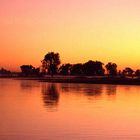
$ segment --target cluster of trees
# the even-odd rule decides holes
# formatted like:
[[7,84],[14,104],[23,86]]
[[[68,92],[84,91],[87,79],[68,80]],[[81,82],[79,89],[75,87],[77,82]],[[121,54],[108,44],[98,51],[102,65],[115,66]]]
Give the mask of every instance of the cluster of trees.
[[79,63],[80,64],[72,64],[74,65],[70,64],[63,64],[63,65],[59,67],[58,72],[59,74],[64,75],[83,75],[92,76],[96,75],[100,76],[104,75],[104,71],[105,71],[103,67],[103,63],[99,61],[93,61],[91,60],[83,64]]
[[121,74],[125,76],[133,76],[131,77],[135,76],[139,77],[140,75],[140,69],[138,69],[135,71],[132,69],[128,67],[126,67],[122,72]]
[[93,61],[91,60],[83,64],[80,63],[76,64],[62,64],[60,67],[60,57],[58,53],[51,52],[47,54],[46,54],[43,60],[42,61],[42,72],[45,73],[50,74],[52,77],[54,74],[67,75],[104,75],[104,71],[105,71],[103,67],[103,63],[99,61]]
[[21,66],[20,67],[22,72],[22,76],[39,76],[40,74],[40,68],[36,68],[31,65],[23,65]]
[[1,68],[0,71],[0,75],[8,75],[12,73],[10,71],[3,68]]
[[118,71],[117,68],[117,64],[109,62],[109,63],[104,66],[104,65],[102,62],[98,61],[94,61],[90,60],[87,62],[83,64],[80,63],[76,64],[68,64],[70,63],[59,65],[61,64],[60,57],[59,53],[50,52],[45,55],[43,60],[41,61],[42,65],[40,68],[36,68],[31,65],[22,65],[21,68],[22,73],[24,76],[35,75],[39,76],[40,75],[48,74],[52,76],[56,74],[63,75],[77,75],[94,76],[104,76],[106,71],[109,76],[140,76],[140,71],[139,69],[135,71],[128,67],[126,68],[122,71]]

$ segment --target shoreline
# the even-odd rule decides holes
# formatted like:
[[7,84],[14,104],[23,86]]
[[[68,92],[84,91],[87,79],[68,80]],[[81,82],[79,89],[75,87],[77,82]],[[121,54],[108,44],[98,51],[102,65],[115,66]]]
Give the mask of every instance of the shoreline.
[[52,77],[48,76],[46,77],[0,77],[1,79],[5,79],[22,80],[35,80],[40,82],[44,82],[59,83],[72,83],[79,84],[77,83],[93,84],[104,84],[121,85],[140,85],[140,78],[130,78],[114,77],[110,77],[104,76],[100,77],[92,76],[56,76]]
[[126,79],[122,78],[109,78],[105,77],[107,78],[80,78],[64,79],[60,79],[54,78],[39,80],[41,82],[45,82],[60,83],[72,83],[79,84],[77,83],[90,84],[105,84],[120,85],[140,85],[140,79],[130,79],[124,78]]

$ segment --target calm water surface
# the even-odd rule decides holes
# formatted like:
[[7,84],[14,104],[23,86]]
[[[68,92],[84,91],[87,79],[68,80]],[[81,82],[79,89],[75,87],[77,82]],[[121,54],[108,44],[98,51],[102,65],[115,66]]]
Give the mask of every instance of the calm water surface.
[[43,83],[35,81],[18,80],[14,80],[0,79],[0,140],[140,140],[140,86],[128,86],[104,85],[82,84],[67,84]]

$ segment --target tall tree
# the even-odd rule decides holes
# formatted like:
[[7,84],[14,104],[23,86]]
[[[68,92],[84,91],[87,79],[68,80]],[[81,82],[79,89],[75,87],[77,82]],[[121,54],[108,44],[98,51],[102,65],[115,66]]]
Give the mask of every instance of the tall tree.
[[[60,58],[59,53],[50,52],[46,54],[42,62],[42,66],[46,67],[44,68],[47,69],[49,75],[50,73],[52,77],[54,74],[57,74],[58,67],[60,64]],[[45,62],[45,66],[44,64]]]
[[109,62],[106,66],[105,66],[107,71],[110,76],[116,76],[117,74],[117,64]]

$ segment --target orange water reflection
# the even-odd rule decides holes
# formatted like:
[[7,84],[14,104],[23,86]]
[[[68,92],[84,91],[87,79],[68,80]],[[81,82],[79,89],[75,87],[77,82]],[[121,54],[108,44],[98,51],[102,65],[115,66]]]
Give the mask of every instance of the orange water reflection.
[[0,79],[0,125],[1,123],[0,132],[0,140],[33,140],[78,140],[109,140],[131,140],[140,139],[140,107],[139,109],[140,101],[140,86],[128,86],[104,85],[82,84],[66,84],[44,83],[36,82],[38,81],[10,80]]
[[44,104],[45,107],[46,105],[47,109],[52,110],[57,107],[59,100],[59,92],[56,85],[54,84],[42,84],[42,97]]

